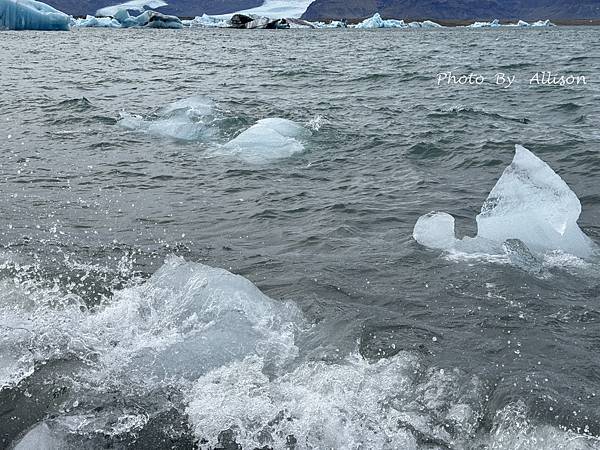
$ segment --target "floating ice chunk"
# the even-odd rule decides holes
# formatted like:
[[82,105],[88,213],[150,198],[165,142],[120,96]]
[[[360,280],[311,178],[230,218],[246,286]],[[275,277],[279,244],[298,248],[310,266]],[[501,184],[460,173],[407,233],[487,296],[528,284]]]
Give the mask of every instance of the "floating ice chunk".
[[497,18],[491,22],[476,22],[468,26],[468,27],[473,28],[497,28],[502,26]]
[[276,366],[295,356],[294,335],[295,327],[301,320],[301,314],[293,304],[276,302],[265,295],[247,279],[217,268],[186,262],[182,259],[172,257],[142,286],[122,291],[116,294],[111,305],[94,317],[89,325],[103,329],[110,329],[122,345],[103,353],[100,362],[111,371],[115,369],[126,372],[128,376],[139,380],[151,377],[159,380],[175,377],[194,379],[212,369],[247,356],[260,353]]
[[177,29],[183,28],[183,24],[177,16],[167,15],[154,11],[147,10],[143,13],[135,18],[136,22],[141,26],[144,26],[150,28]]
[[542,20],[535,22],[531,24],[525,21],[520,20],[515,24],[500,24],[499,20],[497,19],[492,22],[475,22],[467,27],[474,28],[489,28],[512,27],[520,27],[524,28],[535,27],[550,27],[555,25],[548,20],[542,21]]
[[113,18],[107,17],[102,17],[98,18],[93,16],[88,15],[85,19],[76,19],[74,23],[74,27],[87,28],[120,28],[122,27],[121,23],[117,20]]
[[37,30],[60,31],[69,31],[72,18],[62,12],[44,3],[32,0],[0,0],[0,29],[19,30]]
[[556,249],[582,257],[589,256],[593,244],[577,225],[577,221],[581,212],[581,205],[577,197],[568,186],[547,164],[523,147],[518,145],[514,159],[490,193],[477,218],[478,236],[501,243],[508,239],[520,239],[531,249],[539,251]]
[[115,14],[114,19],[118,21],[123,28],[136,27],[158,28],[177,29],[183,28],[183,23],[178,17],[164,14],[154,11],[148,10],[137,16],[133,17],[129,15],[128,11],[124,10],[120,10]]
[[478,231],[475,239],[451,240],[454,236],[454,222],[452,217],[444,213],[429,214],[420,218],[415,226],[413,235],[417,242],[428,247],[449,250],[472,251],[479,246],[488,249],[496,244],[501,245],[510,240],[518,239],[530,250],[537,252],[557,250],[583,258],[590,256],[596,245],[582,232],[577,223],[581,210],[581,205],[577,197],[563,180],[544,162],[522,146],[517,145],[514,159],[504,172],[490,193],[476,219]]
[[457,241],[454,229],[455,225],[455,221],[454,217],[446,213],[438,213],[432,212],[419,218],[414,228],[413,235],[415,240],[426,247],[440,249],[449,249],[453,248]]
[[183,28],[183,23],[178,17],[166,15],[153,11],[147,11],[137,16],[131,16],[127,10],[122,9],[117,11],[112,18],[108,17],[101,17],[87,16],[86,19],[78,19],[74,21],[74,26],[79,27],[123,28],[137,27],[160,28],[165,28],[178,29]]
[[428,20],[425,21],[421,23],[421,25],[422,28],[443,28],[443,26],[441,24]]
[[226,19],[209,16],[205,13],[204,15],[198,16],[191,20],[183,20],[182,23],[186,26],[192,27],[211,28],[224,28],[229,26]]
[[15,446],[13,450],[46,450],[65,449],[65,442],[57,434],[52,431],[46,423],[43,422],[33,427],[30,431],[28,431],[25,435]]
[[161,136],[184,140],[197,140],[213,134],[214,130],[209,123],[209,117],[214,108],[214,103],[206,97],[197,96],[178,101],[161,109],[155,118],[148,119],[125,112],[121,112],[121,118],[118,122],[118,125],[128,130],[144,132],[157,136]]
[[[90,434],[117,435],[139,425],[139,420],[132,416],[120,417],[131,413],[123,410],[123,400],[131,405],[141,396],[145,406],[157,413],[172,408],[173,404],[155,393],[166,385],[184,387],[209,371],[250,356],[260,356],[272,373],[277,373],[299,353],[294,339],[303,322],[302,314],[293,303],[275,301],[265,295],[247,279],[217,268],[186,262],[182,258],[171,257],[151,278],[139,285],[114,292],[111,301],[91,311],[84,307],[84,302],[72,294],[65,294],[56,289],[29,285],[24,289],[12,279],[5,281],[0,292],[0,322],[3,326],[0,338],[0,358],[12,361],[20,354],[31,358],[31,371],[34,362],[42,365],[51,361],[73,362],[68,371],[69,394],[59,411],[70,414],[48,423],[50,430],[42,425],[32,430],[22,442],[22,449],[46,447],[34,445],[44,440],[51,443],[50,448],[72,448],[67,445],[52,445],[53,435],[71,443],[69,436]],[[16,371],[7,378],[15,380],[22,375],[21,367],[11,366]],[[107,396],[106,392],[119,392],[116,396]],[[87,362],[79,366],[78,360]]]
[[384,20],[379,13],[375,13],[371,18],[366,19],[355,26],[357,27],[355,28],[362,29],[391,28],[406,28],[407,26],[403,20],[396,20],[394,19]]
[[132,0],[127,2],[115,5],[102,8],[97,10],[96,16],[115,16],[116,13],[121,10],[130,11],[144,11],[145,8],[155,9],[160,7],[167,6],[167,3],[161,0]]
[[530,25],[533,27],[553,27],[556,25],[548,20],[539,20],[541,21],[537,21]]
[[302,139],[311,135],[310,131],[296,123],[290,120],[279,118],[268,118],[260,120],[254,125],[223,146],[223,149],[228,153],[236,155],[242,159],[249,162],[262,162],[275,159],[288,157],[296,153],[304,150]]
[[340,21],[332,21],[327,23],[325,22],[311,22],[314,28],[347,28],[348,26],[347,22],[344,20]]
[[429,20],[422,22],[411,22],[407,25],[404,20],[388,19],[386,20],[382,19],[379,13],[375,13],[371,18],[366,19],[362,22],[356,25],[355,28],[362,29],[391,28],[442,28],[442,25]]

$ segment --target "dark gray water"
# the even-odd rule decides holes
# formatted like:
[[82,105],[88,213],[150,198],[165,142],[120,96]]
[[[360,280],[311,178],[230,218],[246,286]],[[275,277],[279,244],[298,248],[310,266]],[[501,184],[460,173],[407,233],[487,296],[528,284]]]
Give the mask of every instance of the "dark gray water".
[[[580,198],[583,211],[579,223],[585,234],[600,243],[599,145],[600,141],[600,35],[595,27],[531,30],[306,30],[241,32],[233,30],[78,30],[70,33],[6,32],[0,33],[0,174],[2,181],[0,232],[0,445],[8,447],[32,429],[19,448],[121,448],[205,448],[235,440],[246,448],[269,446],[276,448],[600,448],[600,275],[597,264],[561,259],[536,272],[486,259],[451,258],[418,245],[411,236],[417,217],[435,209],[454,214],[459,234],[475,235],[474,217],[514,153],[514,144],[523,144],[550,165]],[[289,118],[311,131],[302,151],[288,157],[256,163],[223,151],[222,145],[262,118]],[[180,99],[214,101],[208,115],[167,133],[164,108]],[[436,74],[443,71],[483,73],[490,81],[498,71],[516,75],[514,86],[436,86]],[[585,76],[588,84],[569,87],[530,86],[529,78],[543,70]],[[222,268],[249,279],[273,302],[243,282],[195,263]],[[135,118],[133,129],[125,128],[120,118]]]

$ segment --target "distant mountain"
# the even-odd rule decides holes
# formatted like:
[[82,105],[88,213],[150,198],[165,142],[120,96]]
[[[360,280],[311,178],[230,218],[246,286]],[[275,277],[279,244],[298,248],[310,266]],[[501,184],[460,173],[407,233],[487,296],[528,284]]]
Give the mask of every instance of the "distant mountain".
[[316,0],[309,7],[302,17],[307,20],[330,19],[339,19],[344,18],[351,19],[364,18],[379,12],[384,18],[429,19],[447,20],[504,19],[595,19],[600,18],[600,0]]
[[[211,15],[225,14],[256,7],[263,4],[263,0],[166,0],[169,5],[158,9],[161,13],[178,15],[182,17],[187,16],[191,17],[201,15],[205,13]],[[42,0],[46,3],[68,14],[77,16],[94,15],[99,8],[109,6],[125,2],[126,0]]]

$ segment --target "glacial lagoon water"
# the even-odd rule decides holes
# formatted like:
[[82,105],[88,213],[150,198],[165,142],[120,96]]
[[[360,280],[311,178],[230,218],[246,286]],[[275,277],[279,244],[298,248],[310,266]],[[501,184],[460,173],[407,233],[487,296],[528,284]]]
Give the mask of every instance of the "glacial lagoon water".
[[[0,446],[22,448],[165,448],[220,447],[326,448],[577,449],[600,448],[600,264],[552,250],[539,257],[526,252],[517,259],[458,255],[422,247],[412,237],[417,218],[431,211],[446,211],[455,217],[457,238],[476,235],[475,216],[514,155],[514,144],[524,144],[559,175],[581,201],[580,230],[600,243],[599,147],[600,141],[600,33],[593,27],[545,29],[333,30],[78,30],[63,33],[1,32],[0,109]],[[528,84],[541,71],[586,77],[587,85],[559,87]],[[438,72],[485,75],[482,86],[436,85]],[[499,72],[516,77],[510,89],[491,82]],[[261,144],[270,151],[267,158],[259,158]]]

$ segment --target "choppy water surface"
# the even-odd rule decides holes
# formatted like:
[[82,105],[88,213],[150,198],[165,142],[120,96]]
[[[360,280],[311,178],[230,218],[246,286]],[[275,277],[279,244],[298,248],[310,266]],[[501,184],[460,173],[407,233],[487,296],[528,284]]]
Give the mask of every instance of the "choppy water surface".
[[[26,434],[17,448],[180,448],[225,446],[289,448],[600,448],[599,264],[556,254],[537,273],[494,260],[454,258],[421,247],[411,237],[417,217],[434,209],[453,213],[460,234],[475,234],[474,217],[520,142],[541,157],[567,182],[582,202],[581,228],[595,241],[600,242],[600,197],[598,189],[600,34],[592,28],[382,31],[339,30],[274,32],[222,30],[79,30],[67,33],[1,32],[0,171],[2,182],[0,230],[0,446],[12,446]],[[246,158],[227,142],[265,117],[290,119],[303,127],[290,137],[268,134],[275,158]],[[448,70],[492,76],[500,70],[518,76],[514,87],[436,87],[435,74]],[[587,76],[588,85],[569,88],[529,86],[526,80],[542,69]]]

